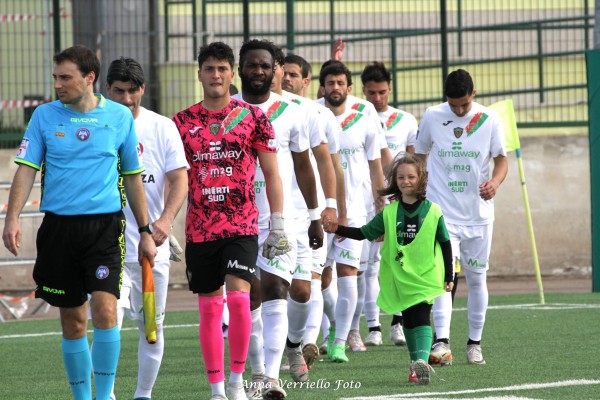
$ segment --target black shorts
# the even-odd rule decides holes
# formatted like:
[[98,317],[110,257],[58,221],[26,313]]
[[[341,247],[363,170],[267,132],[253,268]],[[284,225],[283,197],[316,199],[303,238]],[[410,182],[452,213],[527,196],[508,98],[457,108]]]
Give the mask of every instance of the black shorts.
[[240,236],[202,243],[186,243],[185,253],[186,257],[186,272],[190,290],[194,293],[210,293],[219,289],[224,283],[226,274],[232,274],[252,284],[255,274],[258,251],[258,238],[255,234],[251,236]]
[[47,212],[37,233],[37,258],[34,266],[33,277],[37,285],[35,293],[37,297],[43,299],[53,306],[62,307],[76,307],[86,303],[88,293],[95,291],[103,291],[112,293],[119,299],[125,255],[125,216],[120,212],[110,214],[71,216],[61,216]]

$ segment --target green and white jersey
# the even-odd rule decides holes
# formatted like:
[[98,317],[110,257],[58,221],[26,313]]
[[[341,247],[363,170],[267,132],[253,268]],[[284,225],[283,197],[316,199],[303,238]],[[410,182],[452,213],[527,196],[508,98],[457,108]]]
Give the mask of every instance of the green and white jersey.
[[501,119],[496,112],[473,101],[471,110],[462,118],[453,113],[447,102],[427,109],[420,124],[415,149],[416,154],[429,154],[427,165],[428,177],[427,198],[440,205],[447,223],[461,225],[484,225],[494,222],[494,200],[482,200],[479,194],[479,186],[490,179],[490,161],[500,155],[506,156],[506,150]]
[[414,146],[418,129],[418,124],[416,119],[411,113],[388,106],[386,111],[377,113],[382,123],[388,148],[394,158],[406,152],[407,146]]
[[[321,117],[320,109],[326,109],[330,114],[331,111],[307,98],[282,90],[282,96],[287,100],[298,105],[302,113],[302,117],[306,122],[309,140],[311,149],[324,143],[328,143],[328,138],[325,131],[325,127]],[[295,208],[293,217],[300,217],[304,215],[308,215],[308,209],[305,201],[297,182],[296,175],[294,174],[292,183],[293,187],[292,196]],[[314,172],[317,192],[319,200],[319,206],[323,206],[325,201],[320,182],[315,158],[310,150],[310,157]],[[321,196],[323,199],[321,202]]]
[[367,207],[362,191],[366,181],[370,179],[370,171],[368,162],[380,158],[380,152],[377,128],[367,116],[350,108],[346,108],[343,114],[336,116],[341,128],[339,144],[340,146],[339,155],[344,174],[346,193],[347,218],[363,217],[367,215]]
[[[310,148],[310,142],[306,122],[303,118],[303,113],[298,105],[271,91],[270,96],[266,102],[254,105],[262,110],[268,118],[275,132],[276,140],[276,148],[279,173],[282,183],[284,196],[283,215],[286,220],[286,226],[292,223],[295,210],[293,199],[291,195],[294,172],[294,164],[291,152],[300,153]],[[256,192],[256,202],[259,212],[258,224],[260,229],[268,229],[270,217],[270,208],[265,189]],[[255,180],[255,187],[266,187],[265,178],[258,162]],[[244,102],[242,92],[231,97]]]

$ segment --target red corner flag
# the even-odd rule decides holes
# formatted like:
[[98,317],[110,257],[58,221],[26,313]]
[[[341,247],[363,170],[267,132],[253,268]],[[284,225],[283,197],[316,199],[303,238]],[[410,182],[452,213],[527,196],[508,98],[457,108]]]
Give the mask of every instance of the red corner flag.
[[146,340],[151,344],[153,344],[157,342],[156,333],[157,329],[156,318],[156,305],[154,281],[150,261],[145,257],[142,258],[142,278],[143,300],[143,308],[145,327]]

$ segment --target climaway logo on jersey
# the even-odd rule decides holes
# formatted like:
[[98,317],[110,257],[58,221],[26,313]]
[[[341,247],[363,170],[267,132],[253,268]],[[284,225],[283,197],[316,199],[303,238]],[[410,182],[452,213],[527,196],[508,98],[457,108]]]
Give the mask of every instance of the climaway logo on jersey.
[[243,151],[241,150],[222,150],[221,152],[220,142],[218,142],[218,146],[215,142],[211,142],[210,146],[211,151],[206,153],[196,152],[192,157],[193,162],[212,160],[226,159],[229,158],[235,159],[239,159]]

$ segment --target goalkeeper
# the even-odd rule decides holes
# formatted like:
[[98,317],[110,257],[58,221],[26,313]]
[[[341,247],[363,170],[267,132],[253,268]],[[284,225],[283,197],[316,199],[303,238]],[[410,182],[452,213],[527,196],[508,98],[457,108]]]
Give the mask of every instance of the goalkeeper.
[[[256,107],[230,97],[229,88],[233,77],[234,57],[231,47],[221,42],[215,42],[201,48],[198,57],[198,78],[204,90],[204,100],[176,114],[174,120],[179,130],[190,167],[185,249],[186,269],[190,290],[198,295],[200,344],[213,399],[234,399],[245,398],[242,375],[245,367],[252,323],[250,309],[250,286],[254,279],[258,253],[259,213],[255,199],[262,193],[271,212],[270,230],[263,246],[264,254],[270,259],[289,250],[281,216],[283,207],[283,192],[277,161],[274,131],[266,115]],[[227,290],[227,305],[230,315],[228,338],[230,353],[229,361],[230,378],[225,393],[224,346],[221,319],[224,307],[223,292],[224,282]],[[254,181],[258,170],[256,161],[260,162],[262,182]]]
[[[132,111],[141,154],[146,170],[143,179],[148,207],[150,225],[139,228],[128,204],[124,209],[126,220],[126,255],[120,297],[117,306],[118,324],[121,328],[124,314],[137,321],[139,333],[138,366],[138,384],[133,399],[150,399],[152,390],[160,368],[164,349],[163,324],[169,279],[170,262],[169,237],[172,224],[184,201],[187,191],[187,177],[186,170],[188,166],[182,144],[174,123],[170,120],[141,106],[141,102],[145,87],[145,79],[141,65],[132,58],[121,58],[113,61],[110,65],[107,74],[107,94],[110,99],[124,105]],[[142,276],[141,267],[138,261],[137,248],[140,235],[151,234],[157,247],[157,254],[153,271],[155,286],[157,337],[156,343],[149,344],[146,339],[144,324]]]

